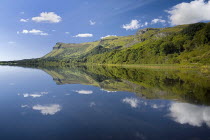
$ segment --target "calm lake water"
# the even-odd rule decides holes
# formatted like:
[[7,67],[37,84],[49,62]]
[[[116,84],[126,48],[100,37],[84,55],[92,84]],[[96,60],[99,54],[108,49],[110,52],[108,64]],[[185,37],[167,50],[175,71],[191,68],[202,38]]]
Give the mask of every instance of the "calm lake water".
[[110,139],[117,140],[210,140],[210,78],[205,71],[199,72],[192,70],[154,70],[130,68],[106,67],[79,67],[57,68],[42,68],[38,69],[4,66],[0,66],[0,83],[1,87],[0,92],[0,140],[106,140]]

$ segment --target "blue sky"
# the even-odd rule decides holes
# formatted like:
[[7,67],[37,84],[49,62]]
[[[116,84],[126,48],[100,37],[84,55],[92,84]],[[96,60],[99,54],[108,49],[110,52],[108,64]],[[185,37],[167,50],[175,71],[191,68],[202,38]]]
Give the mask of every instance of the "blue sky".
[[40,57],[51,51],[56,42],[73,43],[77,43],[88,42],[98,40],[102,37],[109,35],[125,36],[134,34],[139,29],[149,27],[165,27],[183,24],[193,23],[203,21],[210,21],[210,15],[205,13],[210,13],[210,2],[202,0],[187,1],[179,0],[0,0],[0,16],[1,20],[0,25],[0,61],[9,60],[15,60],[29,58],[35,58]]

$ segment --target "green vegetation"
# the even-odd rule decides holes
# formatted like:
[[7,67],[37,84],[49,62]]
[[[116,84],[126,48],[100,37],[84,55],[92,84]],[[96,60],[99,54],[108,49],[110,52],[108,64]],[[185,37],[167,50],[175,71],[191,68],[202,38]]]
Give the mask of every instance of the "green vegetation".
[[210,77],[209,78],[210,72],[208,67],[204,66],[200,72],[194,69],[167,69],[169,70],[161,69],[133,68],[118,67],[96,66],[90,65],[88,66],[84,66],[56,67],[38,67],[52,76],[54,81],[58,84],[83,84],[97,86],[104,90],[111,91],[126,91],[133,92],[140,96],[151,99],[165,99],[176,100],[194,103],[203,104],[210,104],[210,94],[209,96],[210,87],[209,83]]
[[41,58],[35,59],[17,61],[5,62],[1,62],[0,64],[4,64],[33,65],[45,65],[49,66],[78,64],[82,63],[91,64],[116,64],[120,65],[137,64],[178,64],[187,65],[191,64],[208,65],[210,64],[210,23],[197,23],[195,24],[185,25],[181,25],[173,27],[165,28],[148,28],[139,30],[135,35],[122,37],[117,37],[115,36],[104,38],[98,41],[78,44],[72,44],[58,43],[54,46],[52,51],[46,55]]
[[[119,49],[108,52],[101,54],[97,54],[93,56],[88,57],[87,60],[88,63],[96,63],[119,64],[190,64],[194,63],[203,64],[210,64],[210,23],[206,24],[202,23],[196,23],[198,24],[193,24],[186,27],[184,25],[182,30],[172,30],[173,28],[169,30],[168,28],[162,30],[152,35],[148,38],[142,40],[145,40],[130,47],[123,49]],[[147,32],[143,34],[149,34]],[[167,32],[172,31],[174,32]]]

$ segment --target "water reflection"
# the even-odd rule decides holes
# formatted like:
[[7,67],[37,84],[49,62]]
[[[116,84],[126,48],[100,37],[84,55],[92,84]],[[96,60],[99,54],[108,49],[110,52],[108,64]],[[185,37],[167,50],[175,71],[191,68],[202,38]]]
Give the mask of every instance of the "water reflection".
[[[83,66],[75,67],[64,67],[60,68],[56,67],[50,67],[40,68],[52,76],[54,81],[59,85],[66,84],[78,84],[91,85],[95,86],[100,87],[102,91],[109,92],[126,91],[135,93],[139,96],[143,98],[152,99],[166,99],[183,101],[192,103],[201,104],[210,104],[210,77],[202,72],[193,69],[181,70],[176,70],[168,69],[170,70],[160,69],[151,69],[129,68],[116,67],[94,66]],[[76,92],[79,94],[92,94],[92,91],[86,90],[78,90],[74,92]]]
[[178,123],[183,124],[188,124],[190,125],[199,127],[203,125],[201,124],[206,124],[209,128],[210,126],[210,107],[203,106],[199,106],[187,103],[173,103],[170,108],[170,112],[169,116],[173,118],[172,119]]
[[[97,67],[82,66],[78,67],[69,67],[59,68],[52,67],[40,68],[41,70],[19,68],[19,76],[16,71],[5,78],[0,78],[1,91],[0,92],[1,113],[0,120],[0,139],[26,139],[36,140],[37,139],[79,139],[83,140],[104,139],[137,140],[142,139],[149,140],[158,139],[165,140],[172,139],[176,140],[205,139],[210,138],[209,129],[210,131],[210,123],[209,94],[210,92],[209,77],[198,72],[186,70],[154,70],[131,68],[133,69],[113,67]],[[11,87],[10,84],[13,80],[16,84]],[[23,72],[28,70],[28,73]],[[50,76],[45,73],[46,71]]]
[[21,108],[31,108],[27,105],[21,105]]
[[60,111],[61,111],[61,106],[58,104],[52,104],[50,105],[36,105],[32,107],[33,110],[37,110],[41,112],[41,114],[46,115],[53,115]]
[[44,91],[43,92],[39,92],[29,93],[22,93],[24,94],[18,93],[19,97],[21,95],[23,95],[24,98],[30,97],[37,98],[45,95],[49,93]]
[[129,98],[127,97],[122,100],[123,102],[128,104],[133,108],[137,108],[139,102],[137,98]]
[[91,94],[94,92],[90,90],[76,90],[75,92],[79,94],[87,94],[85,95]]
[[94,102],[90,102],[90,106],[89,104],[90,107],[96,106],[96,103]]

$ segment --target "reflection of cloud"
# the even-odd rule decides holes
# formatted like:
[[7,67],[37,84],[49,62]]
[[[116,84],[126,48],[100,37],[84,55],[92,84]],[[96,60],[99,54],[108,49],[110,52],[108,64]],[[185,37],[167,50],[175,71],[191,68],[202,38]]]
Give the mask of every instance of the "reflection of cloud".
[[27,105],[21,105],[21,108],[29,108],[29,106]]
[[181,124],[188,124],[194,126],[202,126],[203,123],[207,124],[210,128],[210,107],[198,106],[186,103],[173,103],[170,108],[170,112],[169,116],[172,117],[173,120]]
[[[23,97],[27,98],[25,97],[31,97],[35,98],[40,97],[46,94],[48,94],[48,92],[36,92],[38,93],[33,93],[31,94],[27,93],[23,93]],[[17,94],[20,95],[20,93]]]
[[89,106],[92,107],[96,105],[96,103],[95,102],[91,102]]
[[79,94],[92,94],[94,92],[90,90],[77,90],[74,92],[77,92]]
[[118,91],[111,91],[103,89],[100,90],[103,91],[110,93],[114,93]]
[[53,115],[61,110],[61,106],[58,104],[53,104],[49,105],[36,105],[32,107],[34,110],[40,110],[43,115]]
[[165,107],[165,105],[161,104],[160,105],[154,104],[150,106],[155,109],[159,109]]
[[122,100],[125,104],[126,103],[129,104],[132,108],[136,108],[138,105],[138,101],[139,103],[138,99],[134,98],[129,98],[127,97]]
[[155,103],[154,105],[153,103],[152,108],[157,109],[158,107]]

